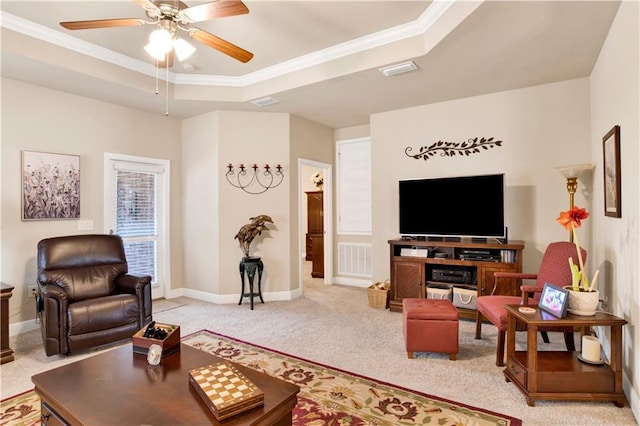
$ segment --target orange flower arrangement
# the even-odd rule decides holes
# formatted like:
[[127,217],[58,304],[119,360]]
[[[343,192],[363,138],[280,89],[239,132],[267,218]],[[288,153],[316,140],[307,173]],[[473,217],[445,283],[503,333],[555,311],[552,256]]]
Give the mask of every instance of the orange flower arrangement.
[[594,291],[599,271],[597,269],[590,285],[584,269],[584,264],[578,240],[576,229],[580,227],[583,221],[590,217],[586,209],[575,206],[567,211],[562,211],[556,220],[560,224],[567,230],[572,232],[574,242],[576,247],[579,265],[575,265],[571,256],[569,259],[572,275],[572,286],[574,291],[580,291],[580,284],[582,284],[582,291]]

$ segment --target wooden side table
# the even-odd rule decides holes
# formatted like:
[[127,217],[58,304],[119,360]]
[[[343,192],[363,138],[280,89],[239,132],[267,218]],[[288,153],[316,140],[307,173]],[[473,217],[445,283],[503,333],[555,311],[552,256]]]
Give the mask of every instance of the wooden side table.
[[[599,312],[592,316],[581,316],[569,314],[563,319],[556,318],[536,307],[535,313],[521,313],[518,309],[521,305],[507,305],[508,318],[507,339],[507,365],[504,371],[505,379],[509,382],[513,382],[524,395],[529,406],[535,406],[535,400],[570,400],[593,401],[612,401],[616,406],[623,407],[626,401],[622,385],[622,327],[627,321],[607,313]],[[578,352],[560,351],[537,351],[537,334],[539,327],[550,325],[575,327],[606,326],[611,327],[611,343],[610,364],[596,365],[583,362],[577,359]],[[515,333],[517,322],[527,326],[527,351],[515,351]]]
[[4,283],[0,283],[0,365],[14,360],[13,351],[9,346],[9,299],[11,298],[14,287]]

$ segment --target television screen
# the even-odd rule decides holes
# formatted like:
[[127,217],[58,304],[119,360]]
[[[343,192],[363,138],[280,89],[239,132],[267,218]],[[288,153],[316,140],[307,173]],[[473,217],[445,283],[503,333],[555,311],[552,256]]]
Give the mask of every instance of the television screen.
[[504,174],[499,174],[486,175],[404,180],[399,180],[399,231],[402,236],[472,237],[480,238],[495,237],[504,237],[505,232],[504,213]]

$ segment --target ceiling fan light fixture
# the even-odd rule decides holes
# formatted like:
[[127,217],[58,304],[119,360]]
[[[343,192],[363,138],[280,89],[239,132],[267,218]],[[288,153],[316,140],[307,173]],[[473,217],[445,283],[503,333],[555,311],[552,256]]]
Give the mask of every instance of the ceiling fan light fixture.
[[146,52],[154,58],[159,61],[164,61],[167,52],[166,52],[161,48],[160,48],[156,45],[149,43],[144,48]]
[[170,31],[165,28],[160,28],[151,32],[149,36],[149,43],[144,48],[151,56],[160,61],[164,61],[167,54],[173,47],[173,37]]
[[189,57],[195,52],[196,48],[192,45],[183,39],[178,37],[176,37],[173,42],[173,47],[176,55],[179,61],[183,61]]

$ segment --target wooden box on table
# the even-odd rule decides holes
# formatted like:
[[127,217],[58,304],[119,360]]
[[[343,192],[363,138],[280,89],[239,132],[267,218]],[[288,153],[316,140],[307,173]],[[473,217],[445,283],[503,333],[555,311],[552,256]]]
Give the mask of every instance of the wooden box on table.
[[147,355],[150,346],[157,343],[162,349],[162,358],[180,350],[180,327],[176,325],[166,324],[160,324],[156,323],[154,327],[164,329],[167,333],[167,337],[161,340],[159,339],[144,337],[146,327],[138,331],[132,336],[133,352],[138,354]]

